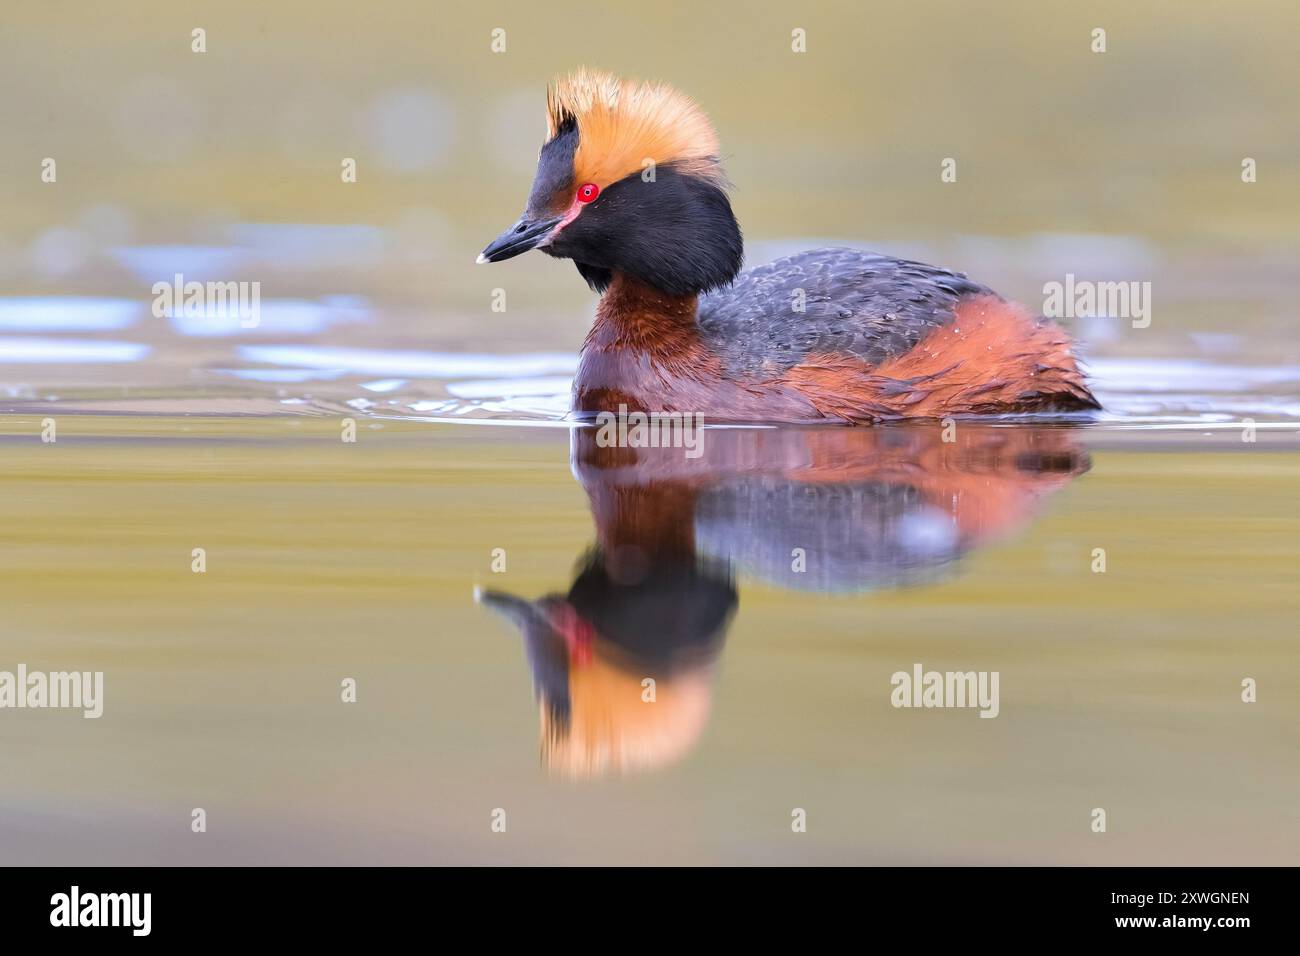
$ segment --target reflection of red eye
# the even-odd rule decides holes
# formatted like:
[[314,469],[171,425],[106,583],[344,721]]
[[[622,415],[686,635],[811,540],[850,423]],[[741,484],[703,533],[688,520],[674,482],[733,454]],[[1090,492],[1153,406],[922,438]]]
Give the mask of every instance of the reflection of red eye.
[[588,183],[581,186],[577,192],[577,197],[578,201],[585,204],[591,202],[596,199],[599,193],[599,187],[592,183]]

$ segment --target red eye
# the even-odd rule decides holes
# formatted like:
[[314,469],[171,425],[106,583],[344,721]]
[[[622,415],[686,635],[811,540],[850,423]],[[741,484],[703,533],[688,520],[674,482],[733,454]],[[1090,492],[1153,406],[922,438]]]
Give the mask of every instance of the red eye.
[[599,193],[599,187],[592,183],[586,183],[579,188],[577,192],[577,200],[582,203],[586,204],[595,200]]

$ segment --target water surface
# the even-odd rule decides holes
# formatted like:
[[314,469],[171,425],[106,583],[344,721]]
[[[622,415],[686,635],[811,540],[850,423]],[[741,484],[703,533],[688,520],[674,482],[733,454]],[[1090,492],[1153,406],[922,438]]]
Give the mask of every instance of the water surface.
[[[1296,481],[1295,429],[1262,429],[1253,445],[1226,431],[963,425],[950,445],[929,429],[717,430],[693,463],[676,450],[601,450],[568,429],[455,425],[362,417],[356,444],[341,443],[337,416],[198,417],[58,415],[58,442],[42,444],[39,414],[3,417],[5,662],[106,672],[105,716],[95,722],[65,711],[9,711],[0,727],[6,762],[1,841],[7,862],[966,862],[1292,862],[1297,838]],[[633,701],[645,660],[596,646],[574,680],[599,674],[621,709],[604,712],[605,731],[626,731],[628,758],[611,759],[608,745],[548,746],[535,689],[568,684],[541,666],[547,638],[474,598],[476,589],[530,601],[567,596],[585,578],[584,609],[598,608],[606,629],[658,627],[691,657],[678,690],[667,676],[659,703]],[[1001,712],[895,710],[889,705],[890,674],[913,665],[1001,672]],[[678,712],[657,729],[636,724],[649,706]],[[1111,832],[1091,834],[1089,812],[1107,807]],[[1258,681],[1259,703],[1240,703],[1241,678]],[[790,572],[791,547],[807,549],[810,571]],[[190,833],[191,808],[208,811],[208,833]],[[357,680],[357,703],[340,702],[340,680]],[[794,807],[808,811],[808,833],[790,832]],[[191,573],[192,548],[206,548],[207,573]],[[494,809],[507,810],[507,834],[490,832]],[[1093,573],[1095,548],[1106,549],[1106,573]],[[505,549],[506,571],[492,571],[495,548]],[[575,709],[591,696],[575,683]]]

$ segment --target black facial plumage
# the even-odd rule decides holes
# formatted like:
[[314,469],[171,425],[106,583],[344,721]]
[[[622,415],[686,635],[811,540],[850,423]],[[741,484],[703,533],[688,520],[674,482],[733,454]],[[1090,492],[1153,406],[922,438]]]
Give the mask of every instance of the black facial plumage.
[[604,291],[617,271],[671,295],[693,295],[726,285],[736,276],[743,262],[743,238],[724,189],[709,178],[679,170],[670,163],[655,168],[653,179],[637,172],[609,186],[571,222],[556,234],[544,251],[553,256],[573,259],[584,279],[597,291]]
[[554,136],[544,144],[539,154],[538,166],[526,208],[526,215],[538,218],[562,212],[575,185],[573,164],[579,137],[576,121],[569,116]]

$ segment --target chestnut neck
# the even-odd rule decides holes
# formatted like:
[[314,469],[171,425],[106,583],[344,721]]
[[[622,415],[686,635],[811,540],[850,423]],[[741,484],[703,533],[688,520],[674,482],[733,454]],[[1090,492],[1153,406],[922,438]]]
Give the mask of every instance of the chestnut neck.
[[595,322],[586,339],[585,347],[598,350],[631,349],[653,353],[678,351],[698,341],[696,295],[671,295],[620,272],[615,272],[609,286],[602,297],[597,309]]
[[608,562],[619,562],[630,547],[638,560],[658,563],[693,560],[695,556],[694,515],[697,493],[684,482],[655,482],[648,485],[615,485],[587,489],[597,527],[597,537]]

